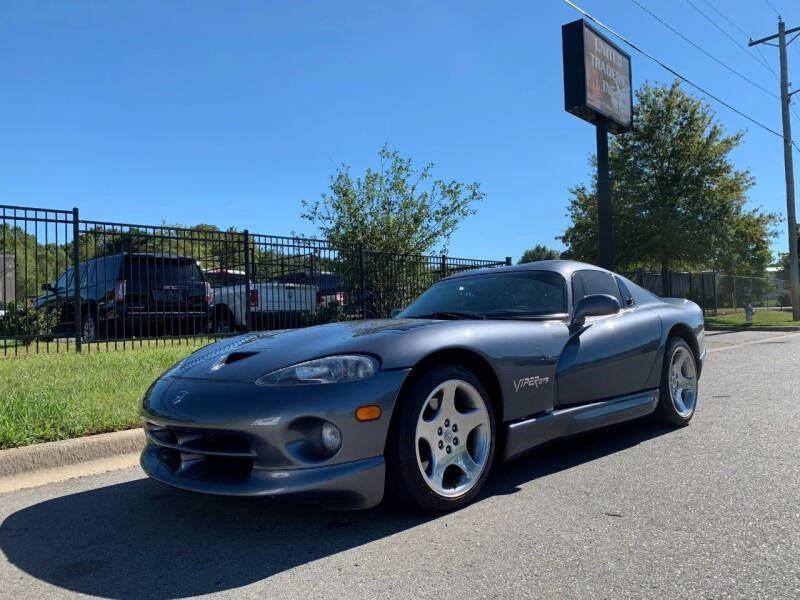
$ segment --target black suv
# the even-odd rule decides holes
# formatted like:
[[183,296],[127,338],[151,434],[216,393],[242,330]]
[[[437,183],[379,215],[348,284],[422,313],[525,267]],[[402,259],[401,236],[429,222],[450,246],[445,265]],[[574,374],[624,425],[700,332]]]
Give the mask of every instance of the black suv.
[[[162,334],[179,335],[195,334],[208,326],[213,300],[211,286],[205,281],[202,271],[192,258],[175,255],[135,253],[122,253],[97,258],[79,263],[82,340],[91,341],[102,335],[110,337],[143,337]],[[52,284],[43,284],[42,288],[46,293],[36,299],[36,308],[58,310],[58,323],[51,333],[71,335],[75,333],[74,268],[70,267]]]

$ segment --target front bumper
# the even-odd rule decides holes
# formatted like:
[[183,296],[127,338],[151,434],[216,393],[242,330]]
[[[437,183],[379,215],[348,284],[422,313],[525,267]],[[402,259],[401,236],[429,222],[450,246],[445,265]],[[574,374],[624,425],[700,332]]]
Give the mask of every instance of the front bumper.
[[385,464],[383,457],[379,456],[341,464],[294,470],[272,470],[254,469],[245,477],[220,477],[218,473],[208,470],[203,460],[181,471],[175,471],[169,467],[169,461],[163,459],[161,447],[149,444],[141,455],[140,464],[147,475],[160,482],[180,489],[211,494],[234,496],[264,496],[277,497],[289,495],[300,500],[317,501],[327,505],[351,508],[366,508],[377,505],[382,500],[384,488]]
[[[163,483],[183,489],[212,494],[246,496],[278,496],[291,495],[332,505],[365,508],[379,503],[383,495],[385,465],[383,451],[395,402],[408,370],[381,371],[367,380],[340,384],[290,387],[262,387],[249,382],[178,378],[156,381],[145,396],[141,412],[148,444],[141,456],[141,466],[148,475]],[[334,424],[342,433],[342,445],[336,453],[327,457],[309,454],[304,443],[313,436],[314,424],[324,420]],[[363,422],[355,420],[355,408],[365,404],[378,404],[382,414],[378,420]]]

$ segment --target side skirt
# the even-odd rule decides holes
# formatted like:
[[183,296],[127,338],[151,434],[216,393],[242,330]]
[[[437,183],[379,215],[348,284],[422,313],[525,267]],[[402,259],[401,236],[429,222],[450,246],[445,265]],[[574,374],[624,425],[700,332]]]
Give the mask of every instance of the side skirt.
[[655,410],[659,397],[659,390],[655,389],[598,402],[553,411],[547,414],[510,424],[507,429],[505,450],[502,459],[508,460],[551,440],[576,434],[648,415]]

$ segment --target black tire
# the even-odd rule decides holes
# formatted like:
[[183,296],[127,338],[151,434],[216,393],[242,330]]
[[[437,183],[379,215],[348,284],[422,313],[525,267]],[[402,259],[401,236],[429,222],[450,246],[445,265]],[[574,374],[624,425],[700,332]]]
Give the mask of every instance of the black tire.
[[[667,342],[662,371],[660,386],[660,396],[655,415],[658,420],[670,426],[680,427],[688,425],[692,418],[696,409],[699,390],[697,378],[697,359],[691,347],[682,337],[672,337]],[[682,356],[686,356],[687,351],[690,359],[694,378],[694,397],[689,408],[688,403],[676,402],[671,391],[670,378],[672,363],[677,353]],[[683,405],[685,410],[681,411],[679,407]]]
[[86,314],[82,319],[81,336],[81,342],[93,342],[98,340],[97,320],[90,314]]
[[215,312],[214,316],[209,328],[211,334],[228,334],[234,332],[233,319],[229,309],[225,308],[221,308]]
[[[424,373],[411,387],[398,404],[387,444],[386,458],[387,462],[387,499],[430,511],[445,511],[457,509],[471,502],[480,491],[489,473],[493,461],[497,436],[494,413],[489,394],[479,378],[468,370],[457,365],[443,365]],[[468,490],[455,496],[445,496],[436,492],[424,479],[418,460],[418,452],[416,438],[417,425],[430,395],[441,384],[453,380],[465,382],[478,393],[488,415],[489,441],[483,444],[480,476],[475,477]],[[467,451],[468,440],[462,443],[462,448],[454,449],[462,453]]]

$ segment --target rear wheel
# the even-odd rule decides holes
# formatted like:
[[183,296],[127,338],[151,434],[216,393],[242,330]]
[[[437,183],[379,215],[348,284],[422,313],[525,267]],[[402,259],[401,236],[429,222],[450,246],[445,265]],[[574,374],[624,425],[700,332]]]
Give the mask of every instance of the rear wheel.
[[221,335],[232,333],[234,330],[232,317],[228,309],[221,309],[215,313],[211,327],[211,331],[216,334]]
[[485,388],[475,375],[462,367],[452,365],[437,368],[423,375],[413,386],[403,403],[389,443],[387,455],[390,488],[402,501],[430,510],[451,510],[466,505],[478,494],[489,473],[495,447],[495,426],[493,409]]
[[92,342],[97,340],[97,324],[95,318],[91,314],[87,314],[83,319],[82,324],[82,333],[81,337],[83,342]]
[[677,337],[673,337],[668,342],[665,356],[660,389],[660,398],[657,411],[661,419],[670,425],[679,426],[687,425],[693,416],[696,406],[698,394],[697,364],[693,351],[684,339]]

